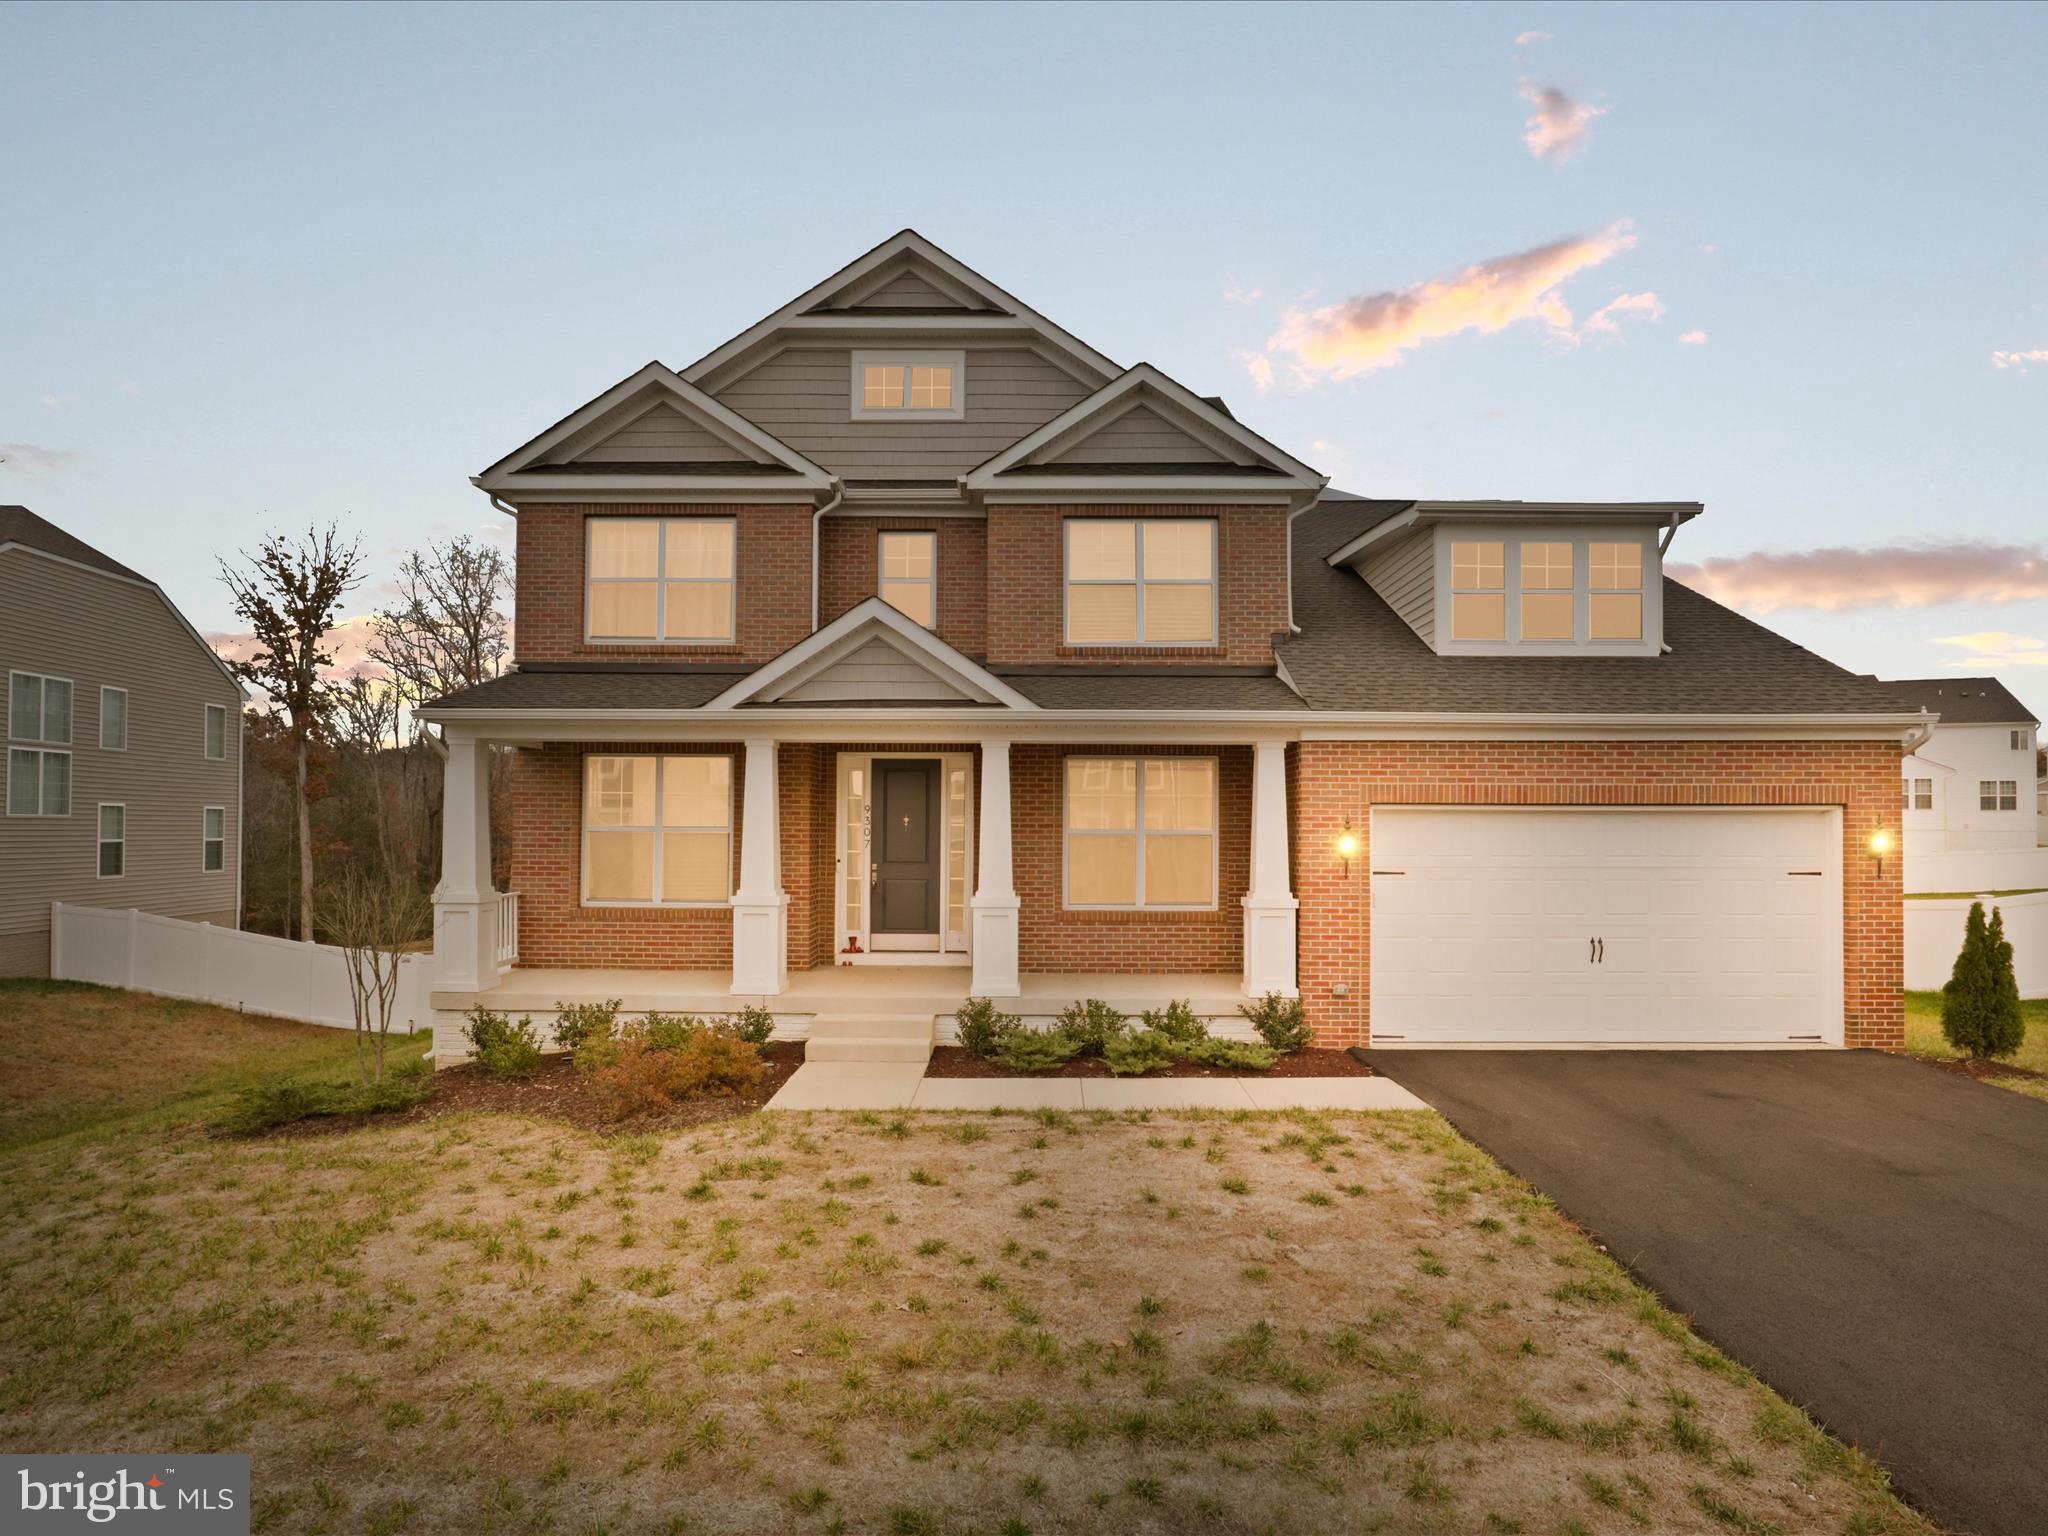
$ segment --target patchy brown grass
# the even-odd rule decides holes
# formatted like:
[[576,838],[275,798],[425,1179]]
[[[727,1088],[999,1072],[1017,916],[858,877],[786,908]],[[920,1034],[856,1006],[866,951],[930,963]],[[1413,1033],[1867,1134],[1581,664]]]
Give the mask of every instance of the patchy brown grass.
[[[32,980],[0,980],[0,1147],[12,1146],[195,1098],[224,1098],[234,1090],[269,1077],[354,1075],[353,1031],[293,1022],[210,1005],[79,983]],[[419,1043],[395,1034],[393,1051],[418,1056]]]
[[7,1220],[0,1224],[0,1443],[11,1449],[122,1445],[254,1453],[257,1530],[505,1533],[531,1531],[1102,1532],[1928,1532],[1874,1469],[1697,1338],[1536,1196],[1430,1114],[1085,1116],[760,1115],[664,1136],[599,1137],[538,1121],[481,1114],[306,1140],[223,1143],[184,1133],[47,1144],[6,1159]]

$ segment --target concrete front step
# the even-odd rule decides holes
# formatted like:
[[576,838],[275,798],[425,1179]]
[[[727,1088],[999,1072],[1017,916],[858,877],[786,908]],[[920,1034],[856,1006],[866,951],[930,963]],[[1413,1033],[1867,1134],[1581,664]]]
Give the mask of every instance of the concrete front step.
[[926,1063],[929,1059],[934,1041],[934,1015],[902,1013],[824,1013],[814,1016],[806,1045],[807,1062]]

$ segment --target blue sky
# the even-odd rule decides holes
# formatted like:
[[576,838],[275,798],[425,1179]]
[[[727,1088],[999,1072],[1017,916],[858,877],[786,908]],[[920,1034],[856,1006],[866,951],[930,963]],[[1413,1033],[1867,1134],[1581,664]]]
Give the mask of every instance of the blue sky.
[[2048,388],[2047,7],[856,7],[163,6],[0,9],[0,115],[9,147],[0,308],[0,501],[21,501],[158,578],[203,629],[229,623],[213,560],[276,528],[334,519],[359,532],[381,578],[409,546],[497,521],[465,477],[652,357],[683,365],[899,227],[912,225],[1122,363],[1149,359],[1363,494],[1704,500],[1671,556],[1708,567],[1699,580],[1843,664],[1890,675],[1940,672],[1980,656],[2048,716]]

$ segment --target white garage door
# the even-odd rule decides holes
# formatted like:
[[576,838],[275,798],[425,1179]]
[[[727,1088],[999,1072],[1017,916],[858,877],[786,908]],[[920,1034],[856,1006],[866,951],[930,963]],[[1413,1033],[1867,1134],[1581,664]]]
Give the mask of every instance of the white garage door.
[[1430,1042],[1769,1043],[1842,1041],[1839,810],[1469,809],[1375,807],[1371,821],[1371,1034],[1376,1045]]

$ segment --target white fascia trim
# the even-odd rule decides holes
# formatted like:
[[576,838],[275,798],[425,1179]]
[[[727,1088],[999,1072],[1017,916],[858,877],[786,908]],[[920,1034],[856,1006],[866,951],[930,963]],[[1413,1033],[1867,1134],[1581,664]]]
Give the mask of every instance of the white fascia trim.
[[[847,654],[879,633],[887,634],[901,652],[964,692],[981,694],[1008,710],[1037,712],[1038,706],[970,658],[877,597],[869,597],[694,711],[678,712],[693,718],[767,698],[778,686],[797,686],[805,677]],[[913,717],[919,712],[880,710],[872,713]],[[804,712],[777,710],[775,719]],[[760,720],[759,711],[749,711],[749,718]]]
[[473,482],[489,492],[507,486],[509,477],[646,389],[662,391],[685,412],[772,462],[781,464],[815,488],[830,483],[828,472],[657,361],[651,362],[472,478]]
[[1337,550],[1325,557],[1325,563],[1333,567],[1345,566],[1377,545],[1416,526],[1419,520],[1419,509],[1412,506],[1367,530]]
[[245,700],[251,697],[248,689],[213,647],[182,613],[157,584],[144,578],[131,577],[82,562],[18,541],[0,542],[0,555],[12,551],[38,557],[88,574],[152,592],[228,681],[234,686],[240,699]]
[[[832,330],[921,317],[807,316],[803,312],[906,252],[915,255],[994,308],[1009,311],[1008,316],[984,316],[982,322],[1012,317],[1095,371],[1104,380],[1116,376],[1119,366],[908,228],[887,239],[780,308],[682,370],[683,378],[702,383],[768,337],[800,320],[795,329]],[[973,315],[934,318],[956,326],[980,327]],[[921,327],[906,325],[889,328],[915,330]]]
[[487,493],[516,506],[521,500],[557,503],[565,501],[646,500],[657,494],[678,501],[702,501],[708,494],[722,500],[783,504],[811,501],[831,484],[794,477],[784,480],[755,476],[571,475],[519,472],[488,486],[479,476],[471,481]]
[[1149,478],[1118,476],[1094,480],[1069,480],[1035,476],[1026,490],[1024,481],[1009,482],[1003,489],[980,494],[978,499],[983,506],[1030,506],[1058,502],[1076,502],[1090,505],[1155,504],[1168,500],[1177,505],[1267,506],[1284,509],[1293,505],[1300,493],[1278,489],[1270,476],[1254,481],[1230,481],[1219,477]]
[[1149,390],[1214,433],[1286,473],[1297,482],[1291,489],[1326,486],[1329,479],[1217,409],[1148,363],[1139,363],[1040,427],[968,472],[963,481],[969,489],[988,490],[997,476],[1116,404],[1136,390]]

